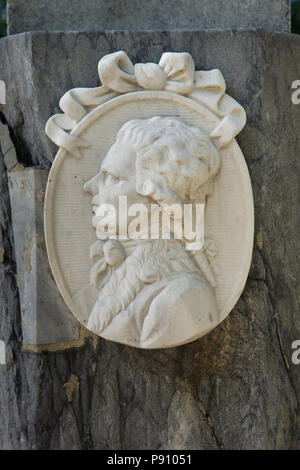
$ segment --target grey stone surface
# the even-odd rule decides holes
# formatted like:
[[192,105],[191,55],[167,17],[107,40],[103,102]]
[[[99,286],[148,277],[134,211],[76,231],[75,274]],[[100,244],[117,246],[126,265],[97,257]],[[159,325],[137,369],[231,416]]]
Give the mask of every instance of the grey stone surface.
[[248,125],[237,139],[247,160],[253,184],[256,222],[255,246],[251,271],[241,299],[226,320],[208,335],[194,342],[174,349],[147,351],[89,338],[82,348],[37,355],[22,350],[20,310],[15,276],[14,251],[5,167],[0,157],[0,245],[5,248],[4,263],[0,264],[0,338],[7,343],[8,365],[0,368],[0,448],[67,449],[215,449],[295,449],[300,447],[300,367],[291,363],[292,342],[300,337],[300,306],[299,185],[300,171],[299,150],[300,106],[293,105],[291,99],[291,83],[300,76],[300,37],[287,34],[240,31],[108,33],[38,33],[9,37],[0,41],[0,75],[11,85],[7,91],[7,106],[0,108],[9,125],[19,161],[29,166],[47,167],[55,152],[43,132],[43,124],[57,110],[57,102],[64,92],[75,86],[94,86],[98,84],[97,63],[101,56],[120,49],[125,50],[134,61],[158,61],[163,51],[189,51],[195,59],[197,69],[221,68],[226,80],[229,94],[237,99],[247,110]]
[[[22,339],[21,322],[14,255],[13,239],[7,178],[6,170],[0,144],[0,245],[4,247],[4,258],[0,266],[0,338],[6,345],[6,352],[7,364],[0,367],[0,448],[9,449],[13,447],[22,447],[22,443],[23,437],[21,429],[25,424],[23,417],[27,413],[23,408],[22,412],[19,407],[23,400],[27,400],[28,406],[33,414],[34,407],[31,403],[26,391],[26,385],[23,389],[24,382],[21,378],[22,374],[26,373],[27,366],[23,361],[23,354],[21,350]],[[23,398],[21,398],[21,392],[25,392]]]
[[193,29],[238,28],[260,28],[277,31],[290,31],[290,0],[169,0],[165,1],[157,0],[19,0],[8,0],[8,34],[14,34],[29,31],[78,31],[128,30],[132,31],[151,30]]
[[23,343],[27,345],[40,345],[53,343],[66,342],[79,339],[79,325],[67,307],[59,293],[49,267],[44,237],[43,220],[43,205],[48,171],[30,168],[24,169],[20,167],[8,173],[10,198],[17,268],[22,322]]

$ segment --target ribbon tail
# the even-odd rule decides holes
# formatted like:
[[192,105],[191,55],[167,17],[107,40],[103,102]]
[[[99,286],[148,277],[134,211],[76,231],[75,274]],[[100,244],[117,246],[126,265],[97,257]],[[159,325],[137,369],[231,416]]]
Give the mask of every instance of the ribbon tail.
[[57,114],[50,118],[46,124],[45,131],[48,137],[58,146],[62,148],[65,152],[77,157],[80,157],[80,153],[79,149],[88,147],[90,145],[82,139],[68,133],[88,114],[92,107],[93,108],[117,96],[117,93],[113,92],[104,86],[93,88],[76,88],[69,91],[62,97],[59,104],[64,114]]
[[[78,148],[87,147],[90,145],[82,139],[81,139],[66,132],[67,130],[71,130],[76,126],[76,122],[71,120],[69,117],[64,114],[56,114],[49,119],[46,124],[45,131],[47,135],[57,146],[62,148],[67,153],[74,153]],[[78,151],[77,154],[78,157]]]
[[246,113],[242,106],[237,103],[234,99],[227,95],[225,95],[222,100],[220,104],[220,111],[226,113],[225,117],[222,120],[211,133],[210,137],[218,142],[220,150],[230,144],[237,134],[239,134],[244,127],[246,123]]
[[210,137],[215,140],[216,145],[221,149],[227,146],[243,128],[246,122],[246,111],[236,101],[225,93],[226,85],[223,75],[218,69],[208,71],[199,71],[195,72],[195,89],[189,96],[203,105],[221,119],[221,122],[216,125],[215,129],[211,132]]

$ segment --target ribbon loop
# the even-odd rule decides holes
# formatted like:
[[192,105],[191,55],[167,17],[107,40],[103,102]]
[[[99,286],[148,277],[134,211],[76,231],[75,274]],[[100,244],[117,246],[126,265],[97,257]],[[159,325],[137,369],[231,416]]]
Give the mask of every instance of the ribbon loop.
[[120,51],[115,53],[109,54],[103,57],[99,62],[98,67],[98,71],[102,84],[115,91],[120,93],[124,93],[136,90],[137,86],[136,79],[134,75],[134,67],[131,61],[125,52]]

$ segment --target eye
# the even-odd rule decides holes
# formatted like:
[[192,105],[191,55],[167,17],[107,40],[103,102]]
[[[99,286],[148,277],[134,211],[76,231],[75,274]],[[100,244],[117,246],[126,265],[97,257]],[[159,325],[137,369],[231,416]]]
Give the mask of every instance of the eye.
[[107,173],[106,176],[106,180],[105,178],[106,185],[115,184],[119,182],[121,180],[113,175]]

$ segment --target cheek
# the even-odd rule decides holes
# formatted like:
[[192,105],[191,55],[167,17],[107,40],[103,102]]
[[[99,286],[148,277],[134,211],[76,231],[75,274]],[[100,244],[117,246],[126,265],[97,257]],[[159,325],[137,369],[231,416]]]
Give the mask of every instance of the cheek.
[[134,199],[138,198],[137,197],[136,188],[134,183],[125,181],[127,182],[121,182],[118,186],[116,193],[119,196],[123,196],[127,197],[128,203]]
[[101,185],[101,187],[99,187],[99,191],[98,195],[102,202],[103,201],[113,200],[117,198],[121,195],[125,195],[126,188],[124,188],[124,183],[122,182],[117,182],[119,183],[114,183],[105,185]]
[[[126,197],[126,201],[128,206],[134,203],[138,202],[139,196],[136,191],[135,184],[131,182],[123,181],[125,182],[121,182],[114,184],[108,185],[102,188],[102,192],[99,198],[99,203],[108,203],[114,205],[115,208],[118,209],[120,200],[119,197]],[[124,201],[121,202],[124,203]]]

